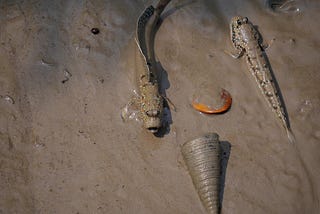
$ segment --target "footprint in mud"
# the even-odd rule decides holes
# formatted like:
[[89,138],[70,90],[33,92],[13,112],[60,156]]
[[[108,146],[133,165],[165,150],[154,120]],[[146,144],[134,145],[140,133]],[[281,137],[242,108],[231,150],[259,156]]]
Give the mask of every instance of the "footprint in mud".
[[69,69],[65,69],[63,70],[64,74],[64,79],[60,82],[63,84],[70,80],[70,79],[72,76],[72,74],[67,70]]
[[15,105],[15,101],[11,96],[7,95],[4,96],[0,95],[0,99],[1,98],[6,102],[13,105],[14,103]]

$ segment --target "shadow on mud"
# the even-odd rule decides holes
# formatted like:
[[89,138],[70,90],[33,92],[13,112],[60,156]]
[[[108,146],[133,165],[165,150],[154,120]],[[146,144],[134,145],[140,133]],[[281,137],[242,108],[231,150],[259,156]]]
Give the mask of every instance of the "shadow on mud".
[[231,153],[231,144],[227,141],[220,141],[221,155],[221,169],[219,193],[220,202],[219,203],[220,211],[221,211],[223,199],[225,183],[227,167],[229,158]]
[[[154,134],[157,137],[162,137],[165,135],[170,133],[170,125],[173,123],[171,113],[172,107],[171,109],[170,104],[166,95],[166,90],[170,89],[170,84],[167,71],[162,66],[160,61],[157,61],[156,64],[158,73],[158,81],[160,84],[159,93],[165,98],[164,101],[164,109],[162,121],[163,121],[163,125],[159,130],[158,132]],[[155,27],[155,30],[153,36],[152,34],[153,40],[153,44],[154,42],[156,33],[157,33],[164,20],[178,10],[186,6],[195,2],[197,1],[191,0],[193,1],[189,1],[182,4],[169,9],[161,15],[161,17]]]

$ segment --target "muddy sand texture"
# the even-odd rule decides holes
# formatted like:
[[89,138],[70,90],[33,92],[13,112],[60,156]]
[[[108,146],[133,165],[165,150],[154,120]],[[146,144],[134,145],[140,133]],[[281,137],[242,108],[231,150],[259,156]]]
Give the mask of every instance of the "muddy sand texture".
[[[134,35],[136,20],[145,7],[156,2],[144,0],[135,1],[127,0],[63,1],[36,0],[32,1],[0,1],[0,213],[205,213],[182,159],[179,147],[185,142],[207,132],[217,132],[222,140],[230,143],[231,149],[226,173],[222,213],[317,213],[319,209],[320,179],[320,124],[319,61],[320,57],[319,16],[320,3],[316,0],[297,1],[301,10],[297,13],[274,13],[265,7],[265,1],[225,1],[221,0],[183,1],[172,1],[168,6],[165,18],[156,36],[156,55],[163,68],[162,83],[168,96],[177,107],[177,112],[171,111],[171,121],[168,133],[158,138],[142,129],[140,124],[134,121],[123,123],[120,116],[120,109],[132,98],[134,87]],[[285,131],[277,121],[264,100],[249,73],[244,59],[236,60],[225,54],[224,50],[233,50],[229,38],[229,21],[234,14],[246,16],[257,26],[265,41],[276,40],[266,52],[284,97],[292,128],[297,140],[295,145],[289,144]],[[223,115],[207,116],[194,111],[189,105],[193,94],[207,92],[216,87],[226,88],[233,96],[233,105],[230,111]],[[94,27],[98,27],[101,33],[94,35],[89,31]]]

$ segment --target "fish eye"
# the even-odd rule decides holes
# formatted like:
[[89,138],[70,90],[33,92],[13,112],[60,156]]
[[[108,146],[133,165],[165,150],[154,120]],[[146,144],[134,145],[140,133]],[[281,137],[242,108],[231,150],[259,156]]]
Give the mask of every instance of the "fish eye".
[[242,24],[240,20],[237,20],[237,24],[240,25]]
[[157,117],[160,113],[160,111],[156,110],[150,110],[145,113],[150,117]]

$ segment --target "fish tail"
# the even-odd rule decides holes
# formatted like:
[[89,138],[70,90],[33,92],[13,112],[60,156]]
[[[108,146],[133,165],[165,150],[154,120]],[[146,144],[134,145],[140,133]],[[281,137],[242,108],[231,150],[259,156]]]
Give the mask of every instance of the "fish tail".
[[296,143],[296,139],[292,131],[289,127],[286,127],[287,136],[289,140],[290,143],[295,144]]

